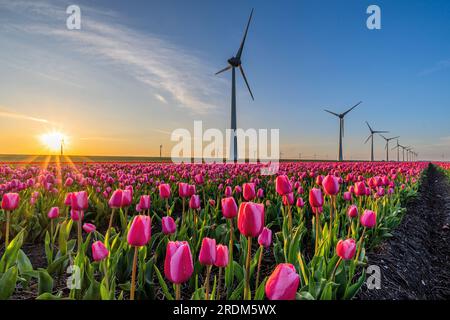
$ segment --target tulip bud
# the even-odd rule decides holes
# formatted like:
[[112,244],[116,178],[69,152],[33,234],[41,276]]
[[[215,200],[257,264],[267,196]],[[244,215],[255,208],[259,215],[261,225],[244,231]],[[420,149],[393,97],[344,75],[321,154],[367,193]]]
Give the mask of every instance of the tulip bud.
[[92,244],[92,254],[94,261],[99,261],[103,260],[108,257],[109,253],[108,249],[105,246],[102,241],[97,241]]
[[151,236],[151,221],[150,217],[143,215],[136,215],[133,220],[130,228],[128,232],[127,239],[128,243],[132,246],[139,247],[146,245],[149,241]]
[[257,197],[261,199],[264,198],[264,190],[261,188],[259,188],[257,192]]
[[176,232],[176,224],[174,220],[171,216],[166,216],[162,218],[162,230],[165,235],[172,234]]
[[231,197],[232,193],[232,188],[230,186],[226,186],[224,194],[225,194],[225,197]]
[[264,205],[251,202],[242,202],[239,207],[238,220],[238,228],[241,233],[242,234],[247,237],[254,237],[258,236],[261,232],[263,228],[264,224]]
[[303,208],[305,204],[303,199],[300,197],[298,199],[297,197],[296,205],[297,207],[302,208]]
[[212,265],[215,263],[216,257],[216,240],[214,239],[209,238],[205,237],[204,239],[203,237],[201,248],[200,247],[199,260],[200,264],[205,265]]
[[73,192],[71,196],[71,206],[73,210],[83,211],[87,209],[88,209],[88,196],[86,191],[82,191],[78,192]]
[[258,237],[258,241],[259,245],[264,247],[266,248],[270,247],[270,246],[272,242],[272,232],[269,228],[265,227],[264,227],[262,231]]
[[90,233],[96,231],[96,226],[94,224],[88,223],[84,223],[82,227],[83,229],[86,233]]
[[191,276],[193,272],[193,261],[192,256],[188,242],[184,241],[180,242],[178,241],[174,242],[170,241],[167,245],[164,266],[164,272],[167,279],[171,282],[175,284],[180,284],[186,282]]
[[139,205],[142,210],[146,210],[150,209],[151,204],[151,200],[149,195],[142,195],[140,198]]
[[328,175],[323,179],[322,184],[322,185],[326,194],[332,196],[336,195],[339,191],[339,181],[337,177],[333,175]]
[[292,192],[292,187],[288,177],[285,175],[278,175],[276,179],[276,192],[281,196],[289,193]]
[[187,183],[181,182],[178,184],[179,190],[179,197],[183,198],[186,197],[190,196],[189,193],[189,184]]
[[286,194],[282,196],[282,201],[284,206],[293,205],[294,203],[294,196],[293,192]]
[[318,188],[312,188],[309,193],[309,202],[311,206],[311,207],[315,208],[322,207],[324,199],[321,190]]
[[237,205],[234,198],[232,197],[226,197],[228,198],[223,198],[221,201],[222,213],[225,218],[230,219],[234,218],[237,215],[238,211]]
[[244,183],[243,186],[243,196],[246,201],[250,201],[254,199],[256,195],[255,186],[255,184],[253,183]]
[[355,255],[356,249],[356,244],[354,239],[348,239],[344,240],[339,240],[336,247],[336,253],[340,258],[344,260],[348,260],[352,259]]
[[278,264],[278,265],[268,279],[265,286],[265,291],[266,295],[269,300],[295,300],[298,287],[300,282],[300,278],[296,271],[294,265],[287,263]]
[[376,214],[374,211],[370,210],[365,210],[361,216],[360,221],[362,226],[363,226],[367,228],[373,228],[376,224]]
[[48,214],[48,218],[50,219],[54,219],[58,218],[59,214],[59,208],[57,207],[53,207],[49,210]]
[[357,217],[358,215],[358,209],[356,205],[353,205],[349,206],[349,207],[347,211],[347,215],[351,218]]
[[355,184],[354,191],[355,195],[359,196],[363,196],[366,195],[366,187],[364,183],[365,182],[358,182]]
[[8,211],[13,211],[18,208],[20,198],[18,193],[7,193],[3,195],[1,206],[3,210]]
[[171,194],[170,184],[160,184],[159,187],[159,192],[160,198],[165,199],[169,198]]
[[216,255],[215,266],[221,268],[221,267],[225,267],[228,265],[229,261],[229,256],[228,247],[220,244],[216,246]]
[[352,199],[352,193],[348,191],[346,192],[344,192],[343,197],[344,200],[347,201],[351,201]]
[[123,191],[120,189],[116,189],[118,190],[115,190],[111,196],[111,197],[108,202],[109,207],[112,208],[118,208],[122,207],[122,203]]
[[64,205],[69,206],[71,206],[72,193],[70,192],[71,193],[67,193],[64,201]]
[[189,206],[190,208],[195,210],[200,208],[200,199],[199,195],[192,195],[189,202]]

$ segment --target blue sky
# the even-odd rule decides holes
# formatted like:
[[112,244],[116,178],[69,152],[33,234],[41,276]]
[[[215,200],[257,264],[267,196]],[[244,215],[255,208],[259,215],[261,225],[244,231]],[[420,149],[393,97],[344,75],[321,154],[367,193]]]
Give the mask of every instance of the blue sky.
[[[229,127],[230,95],[230,72],[215,77],[213,73],[226,66],[226,60],[236,52],[251,8],[255,10],[242,61],[255,97],[253,102],[238,76],[238,126],[245,128],[280,128],[281,149],[285,157],[297,157],[300,151],[304,157],[337,158],[338,120],[322,111],[324,107],[339,113],[359,101],[364,102],[346,118],[344,153],[346,158],[369,159],[369,146],[363,143],[369,132],[363,121],[368,120],[375,129],[386,130],[401,137],[401,143],[413,146],[425,159],[442,159],[442,154],[450,156],[449,104],[450,100],[450,2],[446,1],[225,1],[111,1],[0,1],[0,83],[0,121],[5,132],[0,138],[4,153],[30,153],[38,152],[30,137],[54,128],[70,134],[73,151],[89,154],[157,155],[160,143],[170,147],[169,133],[176,128],[192,128],[193,120],[204,120],[204,126],[222,129]],[[65,28],[65,10],[68,4],[78,4],[82,11],[82,29],[70,31]],[[371,3],[381,7],[382,30],[366,29],[366,9]],[[384,157],[383,140],[376,138],[376,158]]]

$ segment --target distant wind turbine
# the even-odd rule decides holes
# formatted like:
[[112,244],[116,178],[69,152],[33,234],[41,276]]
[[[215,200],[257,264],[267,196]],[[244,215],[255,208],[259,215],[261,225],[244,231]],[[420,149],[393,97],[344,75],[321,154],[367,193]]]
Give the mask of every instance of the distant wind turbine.
[[401,161],[399,159],[399,152],[401,145],[400,146],[399,141],[397,138],[396,142],[396,146],[392,148],[392,150],[397,149],[397,162]]
[[399,136],[388,138],[387,138],[381,134],[380,135],[386,142],[386,147],[385,145],[386,153],[386,160],[388,163],[389,159],[389,141],[395,139],[399,138]]
[[339,114],[333,112],[329,110],[324,109],[324,111],[329,113],[339,118],[339,136],[338,155],[338,159],[339,161],[343,161],[343,140],[342,142],[344,135],[344,118],[346,115],[360,104],[363,102],[361,101],[343,113]]
[[370,131],[370,135],[368,137],[365,142],[366,144],[371,138],[371,161],[374,161],[374,145],[373,140],[374,134],[379,133],[388,133],[388,131],[381,131],[373,130],[370,126],[368,122],[366,120],[366,123]]
[[216,73],[217,75],[230,69],[232,70],[232,79],[231,102],[231,127],[233,140],[230,152],[233,159],[233,161],[237,161],[238,156],[237,151],[237,138],[236,131],[237,127],[236,114],[236,80],[235,69],[239,68],[248,90],[251,96],[252,100],[254,100],[253,94],[251,90],[242,66],[241,58],[249,27],[252,18],[253,12],[252,8],[242,41],[236,55],[227,60],[228,66],[221,70]]

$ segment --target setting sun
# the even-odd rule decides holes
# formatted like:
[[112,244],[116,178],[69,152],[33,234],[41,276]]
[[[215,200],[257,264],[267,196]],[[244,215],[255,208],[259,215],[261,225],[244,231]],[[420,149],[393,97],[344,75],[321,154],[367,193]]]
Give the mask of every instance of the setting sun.
[[53,132],[48,133],[40,135],[40,139],[41,143],[51,151],[58,151],[60,150],[62,145],[67,143],[67,136],[60,132],[53,131],[55,132]]

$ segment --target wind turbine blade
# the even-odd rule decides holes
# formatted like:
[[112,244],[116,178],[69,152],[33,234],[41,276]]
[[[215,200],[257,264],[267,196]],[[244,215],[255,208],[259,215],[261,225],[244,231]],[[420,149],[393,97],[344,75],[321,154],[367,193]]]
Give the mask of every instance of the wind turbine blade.
[[371,132],[372,134],[373,132],[373,131],[368,122],[366,120],[366,123],[368,127]]
[[389,131],[373,131],[373,133],[389,133]]
[[252,98],[253,101],[254,99],[254,98],[253,94],[251,90],[245,74],[243,68],[241,64],[239,67],[239,68],[243,77],[250,94]]
[[349,109],[345,112],[343,113],[343,117],[344,116],[354,109],[355,108],[360,104],[363,102],[361,101],[359,102],[355,105]]
[[339,114],[333,112],[328,110],[324,109],[324,111],[334,115],[338,117],[339,117]]
[[397,137],[392,137],[388,139],[391,140],[399,138],[401,136],[395,136]]
[[364,143],[366,144],[373,135],[372,133],[371,136],[370,134]]
[[390,150],[393,150],[400,147],[401,146],[395,146]]
[[232,68],[231,64],[230,66],[229,64],[228,66],[219,71],[214,74],[217,75],[228,70]]
[[383,139],[388,140],[386,137],[381,134],[379,134]]
[[238,51],[236,55],[236,58],[240,59],[244,46],[250,23],[252,18],[253,12],[254,9],[252,9],[246,28],[243,38],[241,42],[241,44]]

